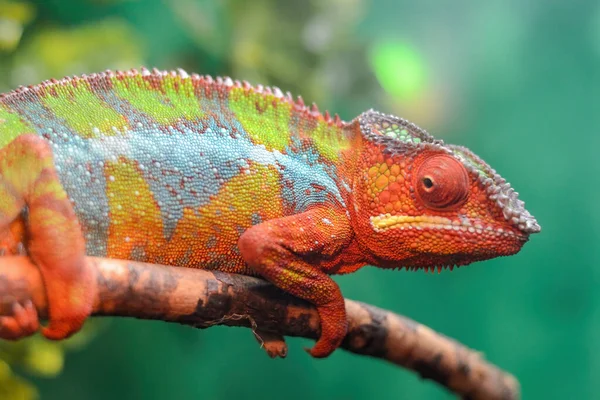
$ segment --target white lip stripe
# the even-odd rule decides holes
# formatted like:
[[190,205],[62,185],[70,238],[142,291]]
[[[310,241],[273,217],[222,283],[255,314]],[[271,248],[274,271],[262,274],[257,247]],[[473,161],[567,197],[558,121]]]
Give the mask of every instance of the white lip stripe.
[[512,237],[520,237],[524,236],[505,229],[488,226],[484,226],[478,223],[474,224],[467,219],[453,221],[447,218],[435,216],[394,216],[390,214],[383,214],[370,217],[371,225],[376,232],[384,232],[391,229],[408,230],[421,230],[425,229],[450,230],[481,234],[493,234],[497,236]]

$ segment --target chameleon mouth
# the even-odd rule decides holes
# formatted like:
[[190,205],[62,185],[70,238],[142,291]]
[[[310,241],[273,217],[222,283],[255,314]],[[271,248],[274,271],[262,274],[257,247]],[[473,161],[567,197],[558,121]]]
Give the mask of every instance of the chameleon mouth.
[[371,224],[375,231],[380,232],[384,232],[391,229],[410,230],[429,230],[433,229],[438,230],[462,232],[474,234],[491,235],[498,237],[508,237],[526,240],[528,235],[521,234],[514,231],[480,223],[474,223],[466,218],[459,220],[452,220],[448,218],[437,216],[414,216],[392,215],[388,213],[370,217]]

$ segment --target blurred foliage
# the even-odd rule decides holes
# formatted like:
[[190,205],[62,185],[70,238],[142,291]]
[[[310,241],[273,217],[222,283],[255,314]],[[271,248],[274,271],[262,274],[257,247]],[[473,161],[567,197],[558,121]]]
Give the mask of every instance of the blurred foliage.
[[31,400],[39,398],[39,394],[36,388],[29,383],[13,373],[9,363],[0,358],[0,398],[11,400]]
[[[337,279],[346,296],[403,313],[484,352],[489,359],[518,376],[526,399],[593,399],[600,390],[600,349],[597,338],[600,327],[600,255],[597,244],[600,233],[600,189],[592,181],[599,171],[600,128],[598,67],[600,63],[600,4],[596,1],[491,0],[486,2],[429,0],[302,0],[296,1],[246,0],[0,0],[0,91],[64,76],[145,65],[165,69],[180,67],[201,74],[226,75],[256,83],[276,85],[349,119],[370,107],[411,119],[446,141],[466,145],[484,158],[517,188],[544,229],[517,256],[490,261],[439,276],[367,269]],[[259,398],[265,399],[345,398],[447,399],[451,397],[435,385],[380,362],[339,352],[323,362],[306,357],[299,339],[289,340],[290,352],[285,362],[267,359],[246,330],[215,327],[203,332],[168,324],[119,319],[87,346],[64,357],[66,343],[49,343],[38,337],[15,344],[0,344],[0,398],[36,398],[38,391],[10,371],[28,375],[45,399],[166,398]]]
[[34,16],[34,7],[27,3],[14,2],[10,1],[0,1],[0,52],[7,52],[15,49],[19,43],[25,26],[30,23]]
[[372,67],[382,87],[390,94],[400,99],[406,99],[411,100],[424,91],[426,82],[425,65],[419,53],[414,49],[404,43],[387,41],[387,42],[376,43],[372,46],[370,59]]
[[16,342],[0,341],[0,399],[13,399],[26,400],[39,398],[39,394],[36,388],[27,381],[21,378],[13,372],[13,368],[31,375],[48,378],[58,377],[64,366],[66,352],[79,350],[86,346],[102,329],[107,324],[101,320],[95,319],[88,322],[80,332],[68,339],[58,342],[48,341],[39,334],[30,337]]
[[[142,57],[135,40],[135,31],[120,19],[107,18],[92,25],[85,25],[78,27],[65,28],[49,27],[40,29],[37,35],[22,45],[12,59],[12,65],[13,79],[26,78],[38,82],[48,76],[63,76],[67,74],[75,74],[82,70],[98,71],[103,69],[107,59],[112,61],[115,65],[122,69],[141,63]],[[123,37],[133,38],[124,42]]]

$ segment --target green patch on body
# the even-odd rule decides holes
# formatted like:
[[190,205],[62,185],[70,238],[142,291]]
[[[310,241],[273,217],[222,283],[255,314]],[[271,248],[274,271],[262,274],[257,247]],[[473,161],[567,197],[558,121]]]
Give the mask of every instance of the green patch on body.
[[283,151],[290,142],[290,134],[289,125],[291,114],[292,105],[284,101],[278,100],[275,96],[246,90],[242,88],[231,88],[229,95],[229,105],[232,110],[244,129],[255,144],[262,144],[269,150],[276,150]]
[[0,148],[4,147],[9,143],[22,134],[35,132],[34,128],[25,121],[23,121],[17,113],[9,111],[4,106],[0,104]]
[[48,94],[40,99],[47,108],[48,108],[59,118],[63,119],[72,130],[76,134],[84,138],[94,138],[104,136],[113,136],[119,131],[123,131],[129,127],[128,123],[126,119],[97,96],[87,83],[79,81],[76,85],[61,85],[56,87],[57,95]]
[[350,145],[349,141],[344,136],[341,128],[335,125],[328,124],[326,121],[318,121],[316,128],[310,134],[316,149],[323,157],[329,161],[335,162],[338,160],[340,151],[347,149]]
[[128,102],[135,108],[160,124],[171,124],[183,119],[193,121],[203,118],[205,114],[202,110],[200,102],[195,93],[195,89],[192,79],[187,79],[177,76],[168,76],[160,78],[159,82],[146,79],[141,75],[137,75],[124,78],[112,78],[115,94]]

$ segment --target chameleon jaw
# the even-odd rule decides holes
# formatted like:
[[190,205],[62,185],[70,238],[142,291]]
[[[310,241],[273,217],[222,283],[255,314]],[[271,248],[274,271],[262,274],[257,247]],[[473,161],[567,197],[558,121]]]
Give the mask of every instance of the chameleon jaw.
[[421,230],[430,229],[463,232],[468,232],[472,234],[483,234],[508,237],[512,237],[524,240],[528,237],[510,230],[491,226],[485,226],[478,223],[473,224],[468,219],[456,220],[454,221],[448,218],[437,216],[418,216],[392,215],[388,213],[370,217],[371,225],[376,232],[384,232],[391,229],[410,230]]

